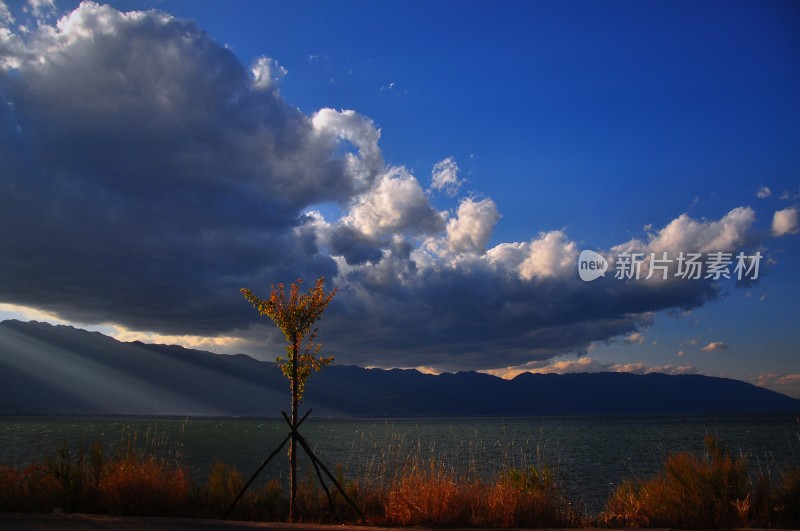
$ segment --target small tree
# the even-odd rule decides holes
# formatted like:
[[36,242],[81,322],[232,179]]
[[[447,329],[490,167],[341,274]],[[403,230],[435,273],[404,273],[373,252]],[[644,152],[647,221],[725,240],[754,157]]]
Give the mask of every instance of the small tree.
[[292,397],[291,413],[292,435],[289,454],[290,462],[290,519],[294,520],[297,489],[297,449],[298,405],[304,393],[306,381],[312,372],[330,364],[334,357],[319,357],[320,345],[314,343],[319,329],[312,329],[313,324],[319,319],[337,291],[336,287],[327,294],[324,289],[324,277],[320,277],[313,288],[308,290],[307,294],[299,295],[302,278],[291,284],[290,292],[287,300],[283,284],[273,285],[269,299],[263,300],[256,297],[248,289],[240,289],[244,296],[263,315],[271,319],[282,332],[288,344],[286,348],[286,355],[276,358],[284,375],[289,379]]

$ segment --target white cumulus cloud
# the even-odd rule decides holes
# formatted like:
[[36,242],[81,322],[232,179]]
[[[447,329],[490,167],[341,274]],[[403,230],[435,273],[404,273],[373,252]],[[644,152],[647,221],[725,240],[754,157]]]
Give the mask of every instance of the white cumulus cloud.
[[433,167],[430,188],[436,191],[443,191],[451,197],[455,197],[458,193],[459,189],[464,182],[459,177],[459,167],[453,157],[448,157],[436,163]]
[[723,251],[731,251],[745,243],[755,219],[755,211],[748,207],[737,207],[718,220],[694,220],[686,214],[682,214],[667,225],[651,238],[647,246],[647,250],[658,253],[665,252],[672,256],[676,256],[680,251],[704,253]]
[[574,274],[578,252],[576,242],[569,241],[565,233],[561,231],[553,231],[542,234],[538,239],[531,240],[528,254],[518,268],[520,277],[526,280],[544,277],[561,277]]
[[475,200],[471,198],[466,198],[461,201],[455,217],[447,222],[446,228],[447,238],[447,245],[450,251],[457,253],[468,253],[483,254],[496,223],[501,218],[495,203],[490,199]]
[[380,131],[372,121],[351,110],[338,111],[328,108],[324,108],[317,112],[311,120],[314,130],[318,136],[332,143],[346,141],[357,149],[357,153],[347,152],[345,158],[347,168],[355,180],[355,192],[362,192],[369,188],[376,177],[383,169],[383,162],[382,153],[378,145],[380,137]]
[[772,224],[772,232],[773,236],[778,237],[788,234],[793,234],[798,232],[798,207],[791,207],[775,212],[774,214]]
[[443,216],[433,209],[417,179],[403,167],[391,167],[379,177],[376,186],[356,199],[347,214],[343,217],[342,222],[369,237],[380,237],[385,235],[405,232],[420,233],[437,232],[444,228]]
[[704,347],[700,349],[703,352],[714,352],[726,350],[729,348],[728,344],[720,341],[714,341],[716,342],[711,342]]
[[253,85],[256,89],[263,90],[267,90],[274,87],[275,83],[285,76],[288,72],[274,60],[263,55],[256,60],[251,70],[253,77]]
[[487,258],[494,266],[506,271],[516,271],[520,278],[528,281],[538,278],[563,278],[573,276],[577,262],[578,251],[577,244],[569,239],[563,231],[558,230],[543,233],[529,242],[499,244],[487,252]]

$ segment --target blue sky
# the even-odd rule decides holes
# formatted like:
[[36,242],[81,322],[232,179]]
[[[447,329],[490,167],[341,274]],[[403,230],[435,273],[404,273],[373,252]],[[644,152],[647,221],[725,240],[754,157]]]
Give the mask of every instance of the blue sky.
[[[321,328],[321,339],[341,363],[492,372],[602,370],[693,372],[742,378],[800,397],[797,261],[800,257],[796,222],[800,189],[800,9],[795,2],[215,2],[115,1],[102,8],[77,2],[5,2],[1,95],[11,111],[1,118],[10,152],[4,152],[5,226],[0,292],[5,317],[48,317],[132,339],[167,340],[224,352],[244,351],[269,360],[280,341],[241,302],[232,286],[249,287],[325,274],[342,289]],[[724,251],[762,252],[761,278],[743,288],[730,281],[663,288],[606,278],[584,286],[577,278],[574,250],[593,249],[612,257],[622,247],[694,252],[711,242]],[[431,187],[435,164],[449,160],[457,192]],[[350,152],[361,166],[317,170],[332,158],[342,162]],[[167,87],[168,113],[158,100],[145,97],[154,86]],[[225,106],[244,90],[242,72],[252,76],[249,97]],[[274,138],[275,158],[259,159],[266,138]],[[152,9],[166,15],[125,18],[122,13]],[[136,43],[152,43],[150,57],[135,55]],[[251,68],[261,60],[266,81],[261,86]],[[64,15],[73,22],[47,32]],[[358,340],[345,330],[369,330]],[[265,185],[262,200],[249,187]]]

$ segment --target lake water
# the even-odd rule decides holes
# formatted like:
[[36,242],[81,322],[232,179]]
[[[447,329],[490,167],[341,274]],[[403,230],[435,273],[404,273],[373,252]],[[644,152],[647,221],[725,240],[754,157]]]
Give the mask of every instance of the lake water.
[[[491,478],[508,466],[547,465],[561,478],[573,502],[581,503],[589,512],[598,512],[614,488],[626,479],[647,478],[662,470],[665,458],[672,453],[690,451],[702,455],[704,435],[716,435],[733,453],[745,455],[753,470],[773,475],[782,466],[800,466],[800,425],[797,417],[787,416],[644,416],[636,417],[586,417],[415,419],[343,419],[309,418],[300,430],[323,462],[330,468],[341,465],[348,479],[365,478],[372,481],[387,481],[408,461],[426,462],[432,458],[465,476]],[[289,433],[283,419],[205,419],[78,417],[0,417],[0,464],[23,465],[50,453],[65,440],[75,449],[82,441],[89,443],[99,439],[111,447],[134,437],[139,448],[150,448],[181,461],[201,482],[216,459],[221,459],[249,476]],[[283,451],[269,465],[259,478],[285,478],[289,468]]]

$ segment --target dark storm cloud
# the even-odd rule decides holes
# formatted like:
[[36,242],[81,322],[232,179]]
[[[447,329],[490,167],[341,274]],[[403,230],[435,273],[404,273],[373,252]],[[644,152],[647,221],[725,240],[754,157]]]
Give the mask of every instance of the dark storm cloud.
[[318,201],[346,201],[358,185],[345,160],[333,156],[336,137],[316,129],[309,118],[285,103],[274,88],[251,74],[232,54],[191,24],[159,13],[122,14],[109,7],[84,4],[53,32],[40,31],[25,41],[8,37],[1,48],[6,67],[0,75],[2,133],[0,210],[2,219],[0,294],[4,300],[51,310],[66,318],[87,322],[113,320],[132,327],[174,332],[212,333],[239,325],[252,318],[239,299],[240,285],[334,273],[333,261],[317,254],[313,237],[298,235],[302,209]]
[[[463,198],[456,212],[438,212],[416,178],[404,167],[384,165],[378,143],[380,133],[372,122],[352,111],[324,109],[308,117],[283,101],[274,82],[281,70],[274,61],[261,57],[251,71],[194,25],[157,12],[126,14],[87,2],[54,26],[28,33],[0,32],[0,301],[35,307],[81,323],[111,322],[131,329],[165,334],[234,335],[263,342],[264,330],[250,327],[263,319],[242,299],[238,289],[245,286],[264,296],[270,283],[324,275],[341,289],[325,316],[320,338],[339,362],[388,367],[430,366],[447,370],[509,367],[585,349],[593,342],[609,340],[647,325],[658,310],[697,307],[718,296],[719,286],[710,282],[579,281],[576,269],[577,247],[561,230],[541,234],[528,242],[506,243],[485,250],[500,213],[491,199]],[[631,241],[625,248],[656,251],[729,250],[740,246],[753,221],[751,209],[736,209],[718,221],[696,221],[681,215],[646,243]],[[330,222],[312,210],[317,203],[337,202],[346,214]],[[459,182],[453,158],[451,176],[441,182]]]
[[[635,331],[652,322],[652,312],[670,308],[694,309],[718,296],[720,287],[710,282],[677,282],[659,286],[643,282],[606,279],[593,283],[582,282],[574,275],[530,282],[510,274],[503,274],[477,263],[442,270],[428,269],[410,275],[402,260],[386,260],[376,267],[364,268],[350,277],[350,284],[362,288],[341,298],[351,305],[350,312],[326,316],[325,341],[347,355],[348,361],[360,364],[410,367],[431,366],[447,371],[509,367],[562,354],[583,351],[593,342],[603,341]],[[412,279],[403,284],[398,278]]]

